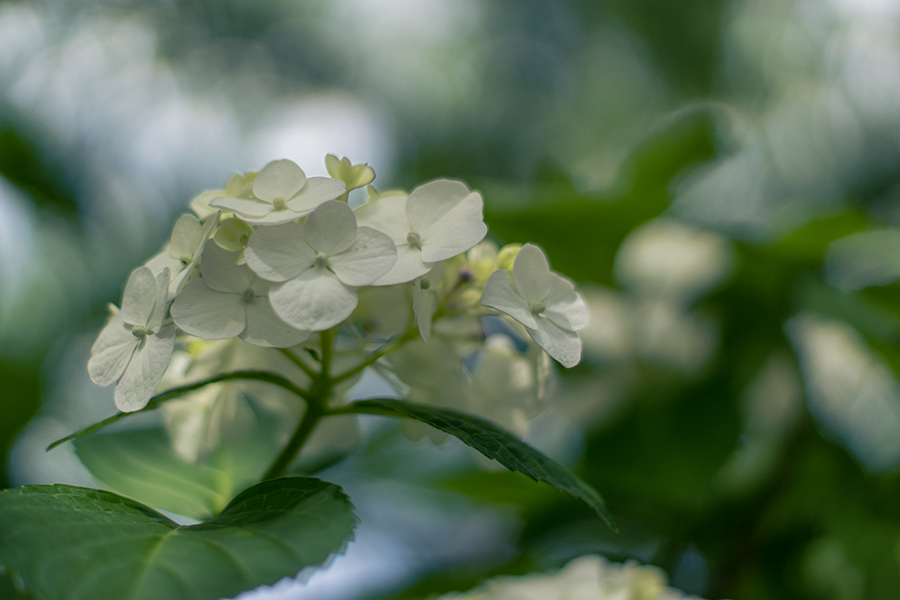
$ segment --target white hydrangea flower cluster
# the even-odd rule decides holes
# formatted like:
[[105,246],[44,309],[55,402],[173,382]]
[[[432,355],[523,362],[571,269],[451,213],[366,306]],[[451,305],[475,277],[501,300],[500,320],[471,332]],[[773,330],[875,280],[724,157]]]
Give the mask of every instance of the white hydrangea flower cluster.
[[[115,403],[123,413],[143,408],[161,383],[176,349],[201,340],[230,340],[287,355],[307,374],[345,366],[344,372],[326,372],[330,385],[351,381],[369,366],[408,392],[419,387],[405,372],[403,353],[434,354],[415,349],[420,345],[446,352],[430,363],[452,365],[452,384],[445,378],[445,391],[467,386],[475,395],[496,397],[498,405],[515,405],[513,396],[532,398],[523,404],[534,405],[545,395],[550,367],[545,354],[533,348],[530,339],[566,368],[580,361],[581,345],[577,332],[587,324],[587,308],[570,281],[550,271],[546,255],[535,245],[497,247],[485,239],[482,196],[459,181],[442,179],[420,185],[409,193],[397,191],[380,194],[370,185],[375,175],[371,168],[329,155],[325,160],[331,177],[307,177],[300,167],[287,159],[270,162],[259,172],[233,176],[224,189],[202,193],[189,204],[195,214],[179,217],[168,245],[130,276],[121,305],[93,346],[87,370],[97,385],[116,383]],[[523,421],[522,408],[510,408],[507,419],[469,406],[465,407],[515,425]],[[367,186],[368,201],[354,209],[347,202],[350,191]],[[504,342],[486,329],[484,318],[505,321]],[[175,385],[184,379],[170,373],[165,383]],[[339,355],[330,360],[333,344]],[[386,355],[398,350],[396,361]],[[329,360],[323,360],[327,340]]]
[[657,567],[628,562],[623,564],[609,562],[599,556],[589,555],[572,560],[560,571],[548,574],[540,573],[517,577],[504,577],[491,580],[474,590],[466,593],[441,596],[440,600],[680,600],[699,599],[667,586],[665,574]]

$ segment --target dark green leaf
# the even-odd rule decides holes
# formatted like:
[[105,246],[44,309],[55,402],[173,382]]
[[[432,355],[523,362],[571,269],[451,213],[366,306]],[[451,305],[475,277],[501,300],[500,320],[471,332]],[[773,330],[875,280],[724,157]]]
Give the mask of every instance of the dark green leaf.
[[[540,245],[551,258],[553,268],[579,281],[609,285],[613,283],[613,265],[616,252],[627,235],[638,226],[661,215],[668,209],[672,194],[672,181],[686,169],[709,160],[715,156],[713,119],[709,113],[699,110],[684,113],[661,128],[635,151],[624,168],[617,184],[607,193],[579,193],[557,179],[537,182],[533,188],[481,185],[486,198],[485,219],[490,225],[490,232],[506,243],[527,241]],[[523,208],[525,198],[529,203]]]
[[284,478],[257,484],[238,495],[215,519],[197,525],[181,526],[146,506],[109,492],[64,485],[23,487],[0,493],[0,560],[30,592],[50,600],[112,599],[127,600],[218,600],[295,575],[302,569],[319,566],[333,554],[341,552],[352,535],[356,521],[351,503],[339,487],[313,478]]
[[449,434],[513,471],[518,471],[537,481],[543,481],[587,503],[615,530],[615,525],[598,492],[566,469],[540,452],[494,424],[478,417],[457,411],[396,400],[382,400],[374,399],[355,402],[344,408],[341,412],[411,418],[427,424]]

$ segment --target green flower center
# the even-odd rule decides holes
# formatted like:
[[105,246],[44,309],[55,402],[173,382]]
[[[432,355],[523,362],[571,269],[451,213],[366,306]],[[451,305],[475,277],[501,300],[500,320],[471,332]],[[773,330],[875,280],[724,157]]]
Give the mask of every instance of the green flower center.
[[135,325],[132,329],[133,335],[138,338],[143,338],[147,336],[148,332],[146,327],[139,325]]
[[255,298],[255,294],[252,289],[248,288],[243,292],[242,296],[244,303],[251,303]]
[[407,236],[407,241],[411,247],[421,250],[422,239],[420,234],[416,232],[410,232]]
[[283,210],[286,205],[286,200],[282,197],[276,197],[272,202],[273,206],[275,210]]
[[316,256],[315,263],[315,267],[326,267],[328,263],[327,264],[328,259],[328,255],[322,252],[318,252]]
[[546,308],[543,302],[536,302],[531,305],[531,313],[534,315],[538,315],[544,312]]
[[431,286],[431,285],[430,281],[426,279],[422,279],[420,282],[420,286],[422,290],[428,290]]
[[242,245],[246,245],[247,244],[249,240],[249,236],[245,234],[241,236],[239,240]]

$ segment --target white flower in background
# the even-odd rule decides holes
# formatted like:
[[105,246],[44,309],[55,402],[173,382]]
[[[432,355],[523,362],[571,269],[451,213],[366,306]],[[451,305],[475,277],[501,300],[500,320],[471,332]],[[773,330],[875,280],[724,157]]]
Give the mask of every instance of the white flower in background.
[[451,258],[473,247],[485,237],[487,228],[483,221],[483,201],[480,194],[472,191],[462,182],[450,180],[437,180],[418,187],[408,196],[392,196],[382,197],[358,208],[356,214],[360,224],[371,227],[388,235],[397,246],[397,262],[391,271],[376,281],[374,285],[389,285],[408,282],[429,272],[434,263]]
[[531,244],[526,244],[519,251],[513,264],[513,273],[503,270],[495,271],[488,280],[481,301],[482,305],[495,309],[508,315],[523,325],[532,339],[563,366],[569,368],[578,364],[581,356],[581,341],[576,332],[588,324],[588,309],[570,281],[550,271],[549,264],[543,250]]
[[273,309],[283,320],[299,329],[317,331],[328,329],[346,319],[359,304],[356,287],[370,285],[390,270],[396,261],[396,249],[389,236],[368,227],[358,227],[353,211],[343,202],[329,201],[322,204],[310,214],[305,224],[293,223],[259,229],[251,236],[245,255],[248,265],[259,277],[276,283],[270,289],[269,298]]
[[142,267],[132,272],[125,289],[121,310],[113,316],[92,347],[88,370],[91,380],[98,385],[105,386],[117,381],[114,396],[116,407],[123,412],[134,411],[144,407],[153,395],[167,368],[174,347],[175,329],[170,325],[163,328],[169,283],[169,273],[166,269],[156,278],[148,267]]
[[234,255],[220,248],[215,244],[209,244],[204,251],[201,262],[201,277],[190,282],[173,302],[171,314],[176,324],[185,332],[204,339],[225,339],[237,336],[254,345],[272,347],[290,347],[305,341],[311,332],[297,330],[280,319],[273,310],[267,297],[271,283],[260,278],[246,265],[235,265]]
[[294,221],[308,214],[324,202],[337,198],[345,192],[345,184],[340,180],[323,177],[307,178],[302,169],[290,160],[277,160],[269,163],[258,173],[252,184],[253,196],[248,198],[236,197],[220,197],[211,201],[210,206],[234,211],[242,220],[254,224],[280,224]]
[[529,421],[540,412],[548,396],[552,393],[553,385],[551,362],[546,354],[530,344],[528,354],[522,354],[518,352],[512,339],[506,334],[493,334],[486,339],[483,350],[478,354],[477,365],[473,368],[465,409],[495,422],[521,437],[525,435]]
[[192,275],[209,238],[218,223],[218,211],[202,224],[195,216],[184,214],[177,220],[169,243],[163,251],[148,262],[146,266],[156,275],[161,274],[165,269],[169,269],[170,275],[168,295],[172,298],[178,295]]
[[[240,387],[233,381],[204,387],[183,397],[165,403],[162,407],[167,429],[174,448],[181,457],[190,462],[197,463],[207,460],[222,441],[239,440],[251,430],[256,421],[256,416],[247,402]],[[198,368],[196,356],[191,352],[178,351],[173,355],[170,366],[163,381],[167,388],[181,386],[190,379],[189,370],[203,371],[202,367]],[[214,376],[217,372],[208,372],[207,376]]]
[[516,577],[503,577],[492,580],[467,593],[442,595],[440,600],[686,600],[694,596],[688,597],[678,590],[667,586],[665,574],[657,567],[629,562],[623,564],[609,562],[598,556],[589,555],[572,560],[562,569],[555,573],[539,573]]

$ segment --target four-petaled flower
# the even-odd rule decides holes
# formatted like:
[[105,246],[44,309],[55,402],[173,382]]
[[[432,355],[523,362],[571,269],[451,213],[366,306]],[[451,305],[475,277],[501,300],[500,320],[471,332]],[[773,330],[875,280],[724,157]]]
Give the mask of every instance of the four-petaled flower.
[[269,163],[258,173],[252,184],[253,197],[248,198],[232,197],[220,197],[210,201],[210,206],[234,211],[238,217],[248,223],[257,224],[280,224],[294,221],[310,213],[324,202],[335,199],[343,194],[346,188],[344,182],[337,179],[322,177],[307,178],[301,168],[290,160],[277,160]]
[[168,296],[172,298],[179,294],[193,273],[212,232],[218,224],[219,214],[218,210],[202,224],[197,218],[191,215],[183,215],[176,221],[170,241],[166,248],[159,254],[150,260],[146,265],[157,276],[167,268],[170,272]]
[[495,271],[487,281],[481,300],[481,304],[505,313],[523,325],[533,340],[552,357],[567,368],[577,365],[581,354],[581,340],[575,332],[585,327],[588,321],[588,311],[586,305],[570,281],[550,271],[549,264],[543,251],[535,245],[527,244],[521,248],[513,264],[513,273],[503,270]]
[[319,331],[331,328],[349,316],[359,303],[356,287],[370,285],[389,271],[395,263],[397,254],[394,244],[387,235],[368,227],[358,227],[353,211],[343,202],[331,200],[322,204],[310,214],[305,224],[293,223],[258,229],[251,237],[245,255],[248,266],[262,278],[275,283],[270,289],[269,299],[276,314],[297,329]]
[[389,285],[411,281],[429,272],[435,263],[455,256],[473,247],[485,237],[487,228],[483,221],[483,200],[479,193],[471,191],[462,182],[450,180],[437,180],[417,187],[409,196],[393,196],[383,197],[357,209],[356,214],[360,224],[371,227],[388,235],[397,246],[397,261],[392,270],[376,281],[374,285]]
[[88,367],[90,378],[98,385],[105,386],[117,381],[114,396],[116,407],[123,412],[139,410],[147,404],[163,377],[174,349],[175,329],[172,325],[163,326],[167,302],[170,272],[166,269],[156,278],[149,268],[145,266],[134,271],[129,279],[124,292],[121,310],[107,324],[92,347]]
[[255,275],[247,265],[235,265],[234,255],[220,248],[215,244],[209,244],[203,254],[201,262],[201,277],[189,283],[173,303],[171,309],[172,318],[181,329],[188,333],[204,339],[225,339],[237,336],[251,344],[267,347],[290,347],[305,341],[311,332],[298,330],[282,321],[274,312],[268,300],[268,293],[271,284]]

